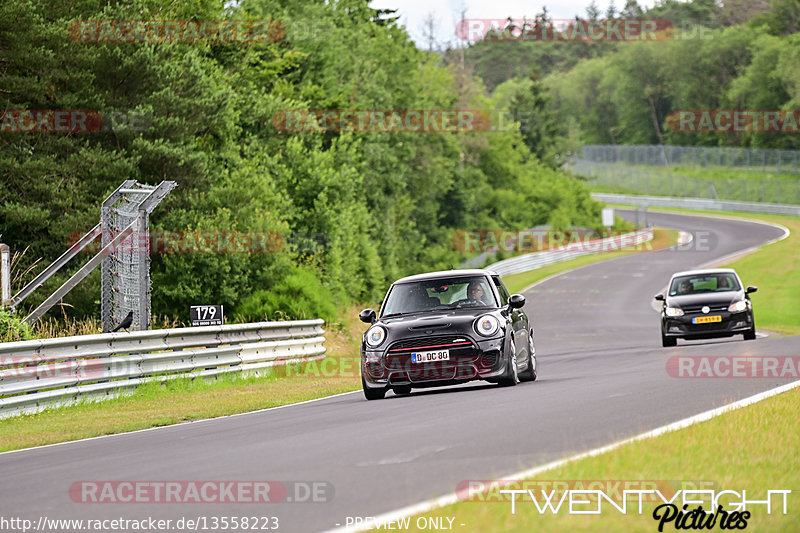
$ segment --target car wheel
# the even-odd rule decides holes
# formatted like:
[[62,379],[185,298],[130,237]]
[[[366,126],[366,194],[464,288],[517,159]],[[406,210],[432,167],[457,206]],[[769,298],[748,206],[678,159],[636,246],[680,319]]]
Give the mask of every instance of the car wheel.
[[367,387],[363,377],[362,378],[362,386],[365,398],[368,400],[374,400],[383,399],[386,392],[385,388],[372,389]]
[[514,343],[513,338],[510,343],[509,366],[506,373],[506,376],[499,382],[501,386],[515,386],[519,381],[515,343]]
[[667,337],[662,334],[662,346],[665,347],[673,347],[677,345],[677,339],[673,337]]
[[520,381],[535,381],[537,377],[535,350],[533,338],[533,333],[531,332],[528,339],[528,365],[525,371],[522,372],[519,376]]
[[752,328],[743,333],[744,340],[755,340],[756,338],[756,331],[754,325]]
[[392,391],[397,395],[406,395],[410,394],[411,390],[411,386],[409,385],[404,385],[400,386],[396,386],[392,388]]

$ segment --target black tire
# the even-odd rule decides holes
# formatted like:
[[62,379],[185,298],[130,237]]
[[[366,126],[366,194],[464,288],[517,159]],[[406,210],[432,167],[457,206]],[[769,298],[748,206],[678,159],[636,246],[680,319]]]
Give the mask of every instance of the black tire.
[[499,380],[500,386],[506,387],[515,386],[519,381],[518,371],[516,361],[516,350],[513,339],[510,342],[510,352],[508,368],[504,377]]
[[677,338],[671,337],[667,337],[662,334],[662,346],[665,347],[675,347],[677,344]]
[[756,338],[756,331],[754,325],[752,328],[743,333],[743,336],[744,340],[755,340]]
[[362,387],[364,395],[367,400],[375,400],[384,399],[386,392],[385,388],[372,389],[367,387],[362,376]]
[[401,385],[403,386],[398,386],[392,387],[392,391],[397,395],[406,395],[410,394],[411,390],[411,386],[409,385]]
[[521,382],[535,381],[537,378],[537,372],[535,366],[535,350],[532,331],[530,334],[529,332],[528,347],[528,366],[523,372],[518,375]]

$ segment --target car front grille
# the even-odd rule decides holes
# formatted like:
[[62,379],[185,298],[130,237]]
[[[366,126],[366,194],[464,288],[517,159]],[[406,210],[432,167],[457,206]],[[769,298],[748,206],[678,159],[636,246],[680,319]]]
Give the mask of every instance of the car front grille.
[[397,342],[390,346],[388,350],[388,354],[398,354],[414,352],[424,350],[432,350],[445,349],[461,351],[468,348],[471,353],[474,346],[472,342],[467,336],[461,335],[441,335],[437,336],[429,336],[410,339],[405,339]]
[[[685,314],[698,314],[702,312],[703,305],[693,305],[691,306],[683,306],[682,308]],[[707,307],[710,309],[709,313],[720,312],[728,310],[728,305],[711,305]]]

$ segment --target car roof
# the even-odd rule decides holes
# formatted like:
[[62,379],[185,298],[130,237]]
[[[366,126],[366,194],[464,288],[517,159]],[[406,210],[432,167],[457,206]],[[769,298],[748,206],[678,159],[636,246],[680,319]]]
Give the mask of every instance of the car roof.
[[453,269],[455,270],[438,271],[418,274],[409,276],[396,280],[394,284],[434,279],[455,277],[464,276],[494,276],[498,274],[494,271],[483,269]]
[[734,274],[738,276],[735,270],[730,268],[716,268],[714,269],[705,269],[691,270],[679,272],[673,274],[671,279],[681,276],[692,275],[717,274],[722,273],[730,273]]

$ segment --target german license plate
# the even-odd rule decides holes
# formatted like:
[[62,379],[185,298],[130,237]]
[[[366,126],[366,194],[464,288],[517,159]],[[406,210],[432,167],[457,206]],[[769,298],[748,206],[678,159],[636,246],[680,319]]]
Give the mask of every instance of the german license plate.
[[411,354],[412,358],[412,363],[422,363],[449,360],[449,350],[440,350],[436,351],[416,352]]
[[712,315],[710,316],[694,317],[691,321],[695,324],[712,323],[717,322],[721,322],[721,316],[717,315]]

